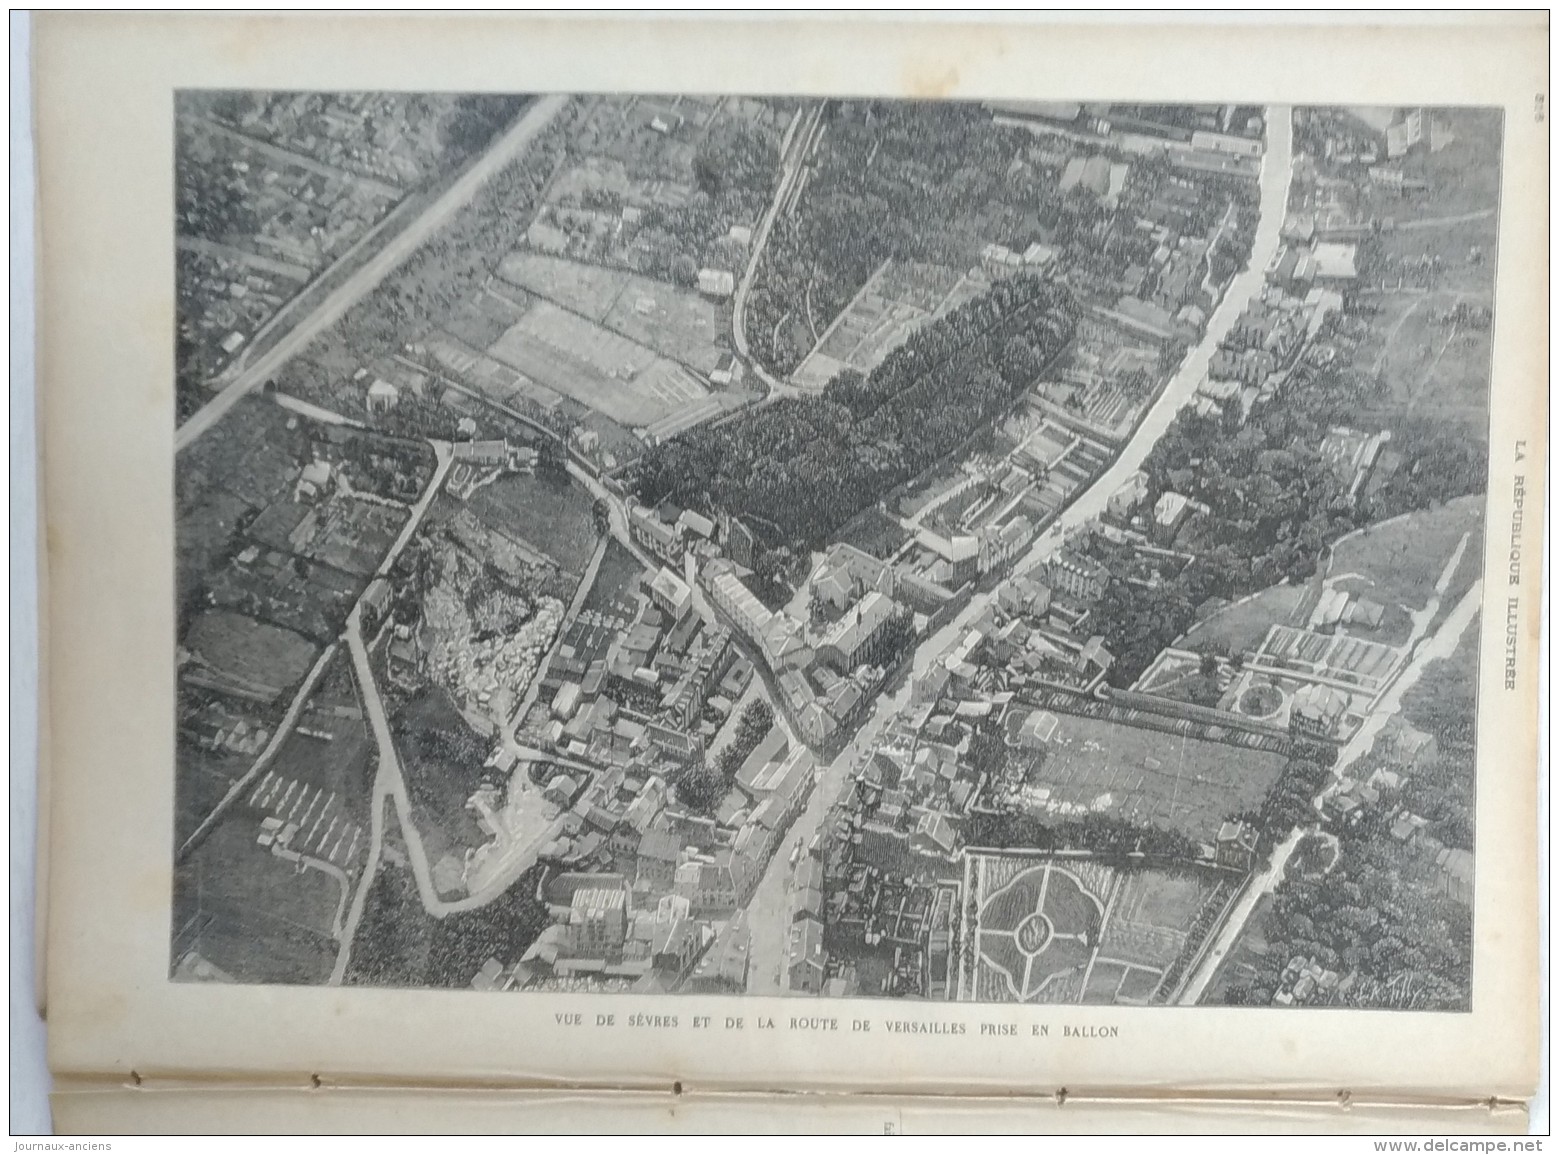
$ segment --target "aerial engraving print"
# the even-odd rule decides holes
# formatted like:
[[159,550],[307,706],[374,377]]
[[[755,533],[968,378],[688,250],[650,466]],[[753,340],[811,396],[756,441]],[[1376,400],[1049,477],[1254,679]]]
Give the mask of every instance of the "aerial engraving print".
[[185,90],[175,100],[177,749],[170,974],[175,981],[546,991],[792,995],[991,1003],[1469,1010],[1471,987],[1475,721],[1503,118],[1499,109]]

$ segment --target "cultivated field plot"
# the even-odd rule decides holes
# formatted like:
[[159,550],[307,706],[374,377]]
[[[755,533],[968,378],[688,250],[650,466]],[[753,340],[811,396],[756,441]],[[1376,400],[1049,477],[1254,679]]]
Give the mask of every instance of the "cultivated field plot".
[[[462,384],[495,402],[523,410],[529,405],[547,413],[556,409],[567,400],[563,394],[546,387],[447,334],[434,333],[424,343],[428,353],[440,368]],[[499,335],[513,327],[512,323],[499,330]]]
[[315,645],[294,632],[256,621],[246,615],[215,609],[198,617],[184,636],[183,647],[195,656],[185,668],[187,678],[207,672],[212,688],[266,703],[275,699],[285,689],[300,681],[319,651]]
[[628,427],[650,427],[707,398],[708,390],[682,366],[658,356],[654,351],[548,302],[540,302],[491,346],[490,355],[529,378]]
[[498,269],[501,278],[705,374],[713,371],[721,360],[726,323],[725,311],[695,292],[635,274],[532,253],[520,252],[507,256]]
[[299,544],[299,552],[349,574],[365,578],[378,568],[408,517],[407,509],[348,497],[334,497],[319,508],[317,521],[313,532]]
[[262,812],[240,805],[218,825],[178,871],[174,902],[175,934],[174,964],[189,949],[237,981],[261,982],[322,983],[328,978],[338,949],[337,935],[349,900],[346,874],[338,869],[326,869],[310,856],[259,844]]
[[477,490],[466,505],[488,526],[508,538],[532,546],[576,578],[583,573],[597,540],[592,517],[592,502],[587,492],[571,481],[512,474]]
[[1274,586],[1224,607],[1193,627],[1176,644],[1178,648],[1202,652],[1221,646],[1229,655],[1243,653],[1258,646],[1273,624],[1294,624],[1294,615],[1304,601],[1306,586],[1290,584]]
[[1238,878],[1230,872],[1192,867],[1119,870],[1090,859],[1008,851],[972,851],[966,856],[963,952],[957,992],[959,999],[980,1001],[1143,1005],[1162,998],[1164,980],[1216,925],[1236,893]]
[[1008,771],[992,791],[996,801],[1050,817],[1080,816],[1089,812],[1115,814],[1136,823],[1175,830],[1195,839],[1211,840],[1225,817],[1257,805],[1286,762],[1281,754],[1071,714],[1020,708],[1009,714],[1007,722],[1010,746]]
[[830,324],[815,348],[790,377],[793,383],[804,388],[823,388],[841,369],[851,368],[868,373],[921,326],[980,294],[990,283],[979,270],[964,273],[940,265],[891,261],[885,262],[840,315]]
[[1395,673],[1401,664],[1404,655],[1397,648],[1347,636],[1322,634],[1287,626],[1278,625],[1272,627],[1252,662],[1289,669],[1353,686],[1371,694],[1378,692]]

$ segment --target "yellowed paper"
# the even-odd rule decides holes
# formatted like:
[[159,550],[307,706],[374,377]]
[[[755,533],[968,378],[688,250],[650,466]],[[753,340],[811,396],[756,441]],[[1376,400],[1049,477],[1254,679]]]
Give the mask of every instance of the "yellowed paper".
[[[287,1126],[354,1129],[385,1106],[373,1091],[292,1092],[309,1081],[495,1088],[492,1100],[466,1092],[391,1093],[400,1128],[931,1129],[1158,1128],[1165,1118],[1155,1106],[1090,1100],[1091,1096],[1241,1097],[1240,1104],[1177,1108],[1175,1127],[1371,1128],[1520,1129],[1523,1113],[1416,1114],[1424,1101],[1527,1100],[1537,1082],[1536,691],[1546,392],[1547,93],[1544,21],[1532,15],[1345,26],[822,20],[657,20],[478,17],[47,15],[36,21],[41,247],[41,399],[48,583],[49,836],[47,974],[51,1067],[73,1084],[57,1101],[63,1127],[78,1130]],[[1008,1001],[783,997],[778,981],[727,995],[345,987],[350,952],[320,985],[171,981],[173,861],[179,633],[175,600],[175,171],[175,93],[199,89],[751,94],[812,99],[871,96],[987,101],[1241,102],[1286,125],[1295,109],[1347,106],[1499,110],[1498,251],[1455,257],[1496,266],[1484,532],[1461,537],[1456,556],[1482,542],[1482,596],[1456,612],[1480,615],[1471,962],[1464,1010],[1095,1005]],[[980,1099],[950,1115],[919,1096],[1053,1095],[1061,1087],[1088,1103],[1016,1107]],[[1245,1097],[1290,1095],[1330,1102],[1341,1091],[1383,1106],[1336,1116],[1327,1109],[1251,1105]],[[232,1079],[276,1089],[159,1099],[151,1087]],[[815,1114],[782,1116],[759,1092],[817,1092]],[[1446,298],[1447,328],[1425,329],[1443,356],[1460,326],[1482,324]],[[1193,1004],[1217,968],[1203,953],[1178,992]],[[215,411],[177,435],[184,442],[224,427]],[[607,1097],[609,1090],[662,1094],[677,1083],[682,1100]],[[76,1090],[100,1080],[115,1089],[134,1074],[148,1091]],[[520,1096],[588,1088],[563,1105]],[[343,904],[343,919],[361,917],[366,888]],[[473,1125],[463,1113],[471,1102],[496,1104]],[[341,660],[360,658],[348,630]],[[1096,955],[1095,928],[1075,934]],[[1235,932],[1205,949],[1235,950]]]

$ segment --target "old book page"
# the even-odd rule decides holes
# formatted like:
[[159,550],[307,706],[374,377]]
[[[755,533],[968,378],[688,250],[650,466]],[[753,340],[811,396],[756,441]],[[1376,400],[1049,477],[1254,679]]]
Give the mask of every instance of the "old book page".
[[46,15],[37,20],[43,460],[49,580],[49,1031],[62,1117],[84,1127],[210,1126],[213,1111],[293,1095],[307,1127],[352,1126],[373,1087],[406,1086],[428,1129],[460,1125],[440,1096],[489,1090],[500,1127],[541,1116],[534,1093],[620,1094],[621,1126],[790,1126],[764,1092],[814,1092],[825,1119],[881,1131],[887,1095],[908,1130],[959,1126],[916,1096],[1041,1096],[1035,1107],[968,1104],[967,1126],[1064,1128],[1173,1097],[1194,1117],[1323,1127],[1336,1101],[1448,1113],[1440,1130],[1516,1127],[1537,1080],[1537,656],[1546,403],[1547,24],[1535,16],[1331,25]]

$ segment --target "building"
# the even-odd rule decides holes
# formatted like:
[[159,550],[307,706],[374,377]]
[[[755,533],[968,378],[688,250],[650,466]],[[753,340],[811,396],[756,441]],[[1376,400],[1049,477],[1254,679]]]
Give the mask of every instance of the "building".
[[1257,832],[1245,822],[1225,821],[1219,830],[1215,852],[1215,861],[1219,866],[1242,871],[1249,871],[1254,866],[1257,843]]
[[1000,527],[986,526],[977,535],[978,550],[977,571],[982,576],[1014,560],[1022,549],[1032,540],[1035,531],[1032,522],[1025,516],[1020,514]]
[[457,442],[453,447],[453,458],[455,462],[485,467],[499,467],[507,465],[509,458],[509,449],[506,439]]
[[738,912],[731,919],[696,965],[688,981],[687,989],[693,993],[745,993],[747,988],[749,962],[751,950],[751,935],[747,925],[745,912]]
[[1339,242],[1322,242],[1315,245],[1311,255],[1314,261],[1314,279],[1318,282],[1330,283],[1335,286],[1348,285],[1357,279],[1356,256],[1358,246]]
[[653,603],[666,613],[674,622],[680,621],[692,609],[692,591],[690,587],[667,568],[663,566],[650,581],[648,587]]
[[294,493],[295,500],[301,502],[316,499],[324,492],[332,476],[332,470],[328,461],[315,460],[304,466],[300,474]]
[[368,387],[365,400],[368,413],[383,413],[391,411],[398,405],[399,391],[395,385],[377,377]]
[[718,298],[728,298],[734,293],[735,283],[734,275],[729,271],[709,268],[699,270],[697,277],[698,292]]
[[1468,905],[1472,904],[1474,880],[1474,855],[1465,849],[1447,847],[1440,850],[1435,857],[1442,892],[1455,901]]
[[1154,507],[1154,524],[1156,529],[1167,538],[1173,539],[1195,508],[1195,504],[1184,495],[1170,491],[1162,493]]
[[822,940],[822,929],[819,923],[809,918],[792,923],[790,931],[788,984],[791,991],[818,996],[823,991],[827,959]]
[[1052,591],[1061,593],[1079,602],[1092,603],[1103,595],[1109,580],[1109,571],[1100,563],[1066,551],[1045,564],[1045,581]]
[[1264,149],[1262,139],[1207,131],[1198,131],[1191,134],[1191,147],[1197,150],[1253,159],[1258,159],[1263,155]]
[[897,575],[893,567],[855,547],[841,542],[831,546],[811,579],[812,599],[828,604],[838,611],[846,608],[870,591],[877,591],[890,597],[894,596],[897,585]]
[[1110,515],[1122,521],[1128,520],[1137,507],[1145,500],[1149,489],[1147,474],[1139,469],[1108,499],[1107,508]]
[[1385,131],[1386,153],[1388,159],[1396,159],[1401,157],[1425,138],[1425,117],[1422,109],[1412,109],[1404,112],[1400,120],[1388,126]]
[[635,878],[637,887],[659,893],[671,891],[675,887],[678,864],[682,849],[681,840],[668,829],[653,828],[645,833],[637,849]]
[[666,524],[654,510],[635,504],[628,509],[629,534],[635,544],[657,559],[674,567],[681,567],[685,549],[681,536],[674,527]]
[[768,665],[776,672],[809,664],[813,651],[806,645],[801,625],[786,614],[770,612],[731,570],[719,570],[710,580],[710,596],[716,607],[731,619],[736,629],[759,649]]
[[918,543],[944,562],[948,580],[959,585],[975,577],[978,571],[979,549],[978,539],[972,535],[956,535],[950,538],[938,534],[922,526],[916,533]]
[[1347,697],[1332,687],[1316,684],[1307,684],[1294,693],[1291,701],[1290,728],[1296,735],[1326,737],[1333,735],[1347,708]]
[[699,915],[716,914],[732,910],[739,905],[729,850],[720,853],[717,858],[697,858],[682,863],[676,869],[674,885],[676,894],[686,899],[694,913]]
[[1053,247],[1036,242],[1026,248],[1022,256],[1023,264],[1041,271],[1048,268],[1055,262],[1057,254]]
[[889,627],[904,620],[907,612],[890,598],[874,589],[831,628],[817,652],[821,661],[842,672],[848,672],[863,664],[878,664],[892,656],[887,649],[895,637]]
[[580,957],[602,957],[621,950],[627,936],[627,892],[619,886],[581,888],[574,893],[570,906],[569,924],[573,932],[574,948]]
[[679,514],[677,521],[677,528],[681,531],[684,538],[690,534],[710,541],[714,540],[716,533],[715,523],[708,518],[691,510],[685,509]]

